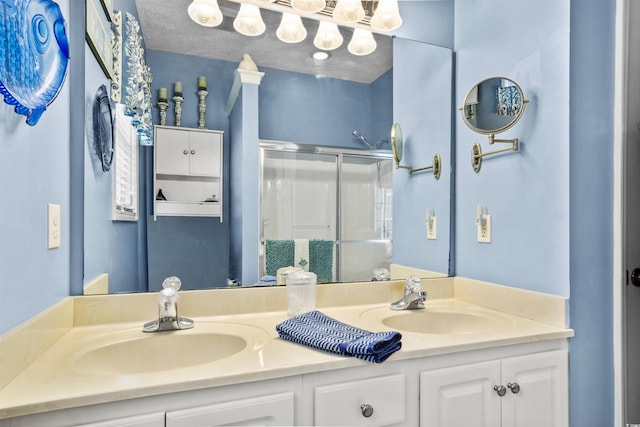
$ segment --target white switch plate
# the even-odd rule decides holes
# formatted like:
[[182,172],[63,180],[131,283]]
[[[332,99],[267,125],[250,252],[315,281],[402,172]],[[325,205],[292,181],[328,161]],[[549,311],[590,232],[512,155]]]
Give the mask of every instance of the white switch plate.
[[61,247],[61,206],[56,204],[48,204],[48,249],[53,249]]
[[437,238],[437,217],[433,217],[431,223],[427,222],[427,239],[430,240],[436,240]]
[[491,216],[489,215],[484,216],[485,221],[485,225],[477,224],[477,241],[481,243],[491,243]]

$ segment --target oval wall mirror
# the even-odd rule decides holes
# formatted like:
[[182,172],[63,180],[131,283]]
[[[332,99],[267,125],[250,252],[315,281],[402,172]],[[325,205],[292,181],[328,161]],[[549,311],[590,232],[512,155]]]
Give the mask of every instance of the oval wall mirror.
[[465,124],[472,130],[478,133],[488,135],[490,145],[497,143],[509,143],[509,147],[484,153],[480,144],[476,142],[472,149],[472,157],[471,161],[473,170],[478,174],[482,165],[482,158],[510,151],[519,151],[519,139],[495,139],[495,134],[508,130],[518,122],[524,112],[527,101],[520,86],[514,81],[504,77],[493,77],[481,81],[471,88],[464,99],[464,103],[460,110]]
[[517,83],[507,78],[501,77],[493,77],[484,80],[473,86],[466,96],[461,110],[463,119],[466,125],[475,132],[483,134],[496,134],[507,130],[515,125],[522,116],[527,102],[524,98],[523,91]]
[[390,136],[393,155],[396,164],[396,168],[398,167],[402,159],[403,155],[403,140],[401,128],[398,122],[392,125],[391,134]]

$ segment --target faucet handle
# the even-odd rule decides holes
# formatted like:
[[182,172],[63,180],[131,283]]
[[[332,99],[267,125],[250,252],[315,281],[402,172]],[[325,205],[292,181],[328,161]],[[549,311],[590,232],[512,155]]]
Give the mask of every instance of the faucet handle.
[[406,279],[405,284],[405,292],[408,293],[414,293],[420,291],[421,287],[421,279],[417,276],[411,276]]
[[165,278],[162,284],[163,289],[170,288],[174,289],[177,292],[181,287],[181,281],[178,277],[174,276],[169,277]]

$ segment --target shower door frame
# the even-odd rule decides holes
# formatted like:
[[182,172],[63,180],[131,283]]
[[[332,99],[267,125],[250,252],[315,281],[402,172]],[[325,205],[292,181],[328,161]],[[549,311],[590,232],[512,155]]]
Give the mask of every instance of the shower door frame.
[[258,245],[259,253],[259,264],[258,269],[260,276],[264,275],[265,255],[264,222],[262,216],[264,163],[266,151],[275,151],[310,154],[334,155],[337,157],[336,168],[337,179],[336,204],[336,235],[334,256],[335,260],[335,282],[340,282],[343,275],[341,261],[341,246],[346,243],[389,243],[393,246],[393,239],[353,240],[343,240],[341,216],[342,206],[342,164],[344,156],[381,160],[393,160],[393,153],[388,150],[369,150],[353,149],[335,146],[328,146],[273,140],[265,140],[259,139],[259,197],[258,203],[259,239]]

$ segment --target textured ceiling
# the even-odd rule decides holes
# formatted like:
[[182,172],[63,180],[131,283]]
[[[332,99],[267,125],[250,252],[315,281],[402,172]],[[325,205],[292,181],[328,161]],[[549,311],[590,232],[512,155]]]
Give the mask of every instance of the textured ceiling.
[[239,7],[237,3],[224,0],[219,0],[219,4],[224,16],[223,22],[219,27],[213,28],[204,27],[192,22],[187,13],[187,8],[192,0],[173,0],[169,1],[147,0],[135,0],[146,45],[150,49],[235,62],[240,62],[244,53],[249,53],[260,69],[269,68],[366,83],[371,83],[392,67],[392,41],[391,37],[374,34],[378,47],[374,53],[361,57],[350,54],[346,47],[351,38],[352,29],[340,27],[344,40],[343,46],[330,52],[330,58],[324,62],[315,61],[310,55],[317,50],[313,45],[313,39],[318,25],[318,21],[302,18],[308,33],[307,37],[303,42],[296,44],[287,44],[277,39],[275,33],[280,21],[281,13],[262,9],[262,16],[267,28],[263,35],[256,37],[250,37],[239,34],[233,28],[233,20]]

